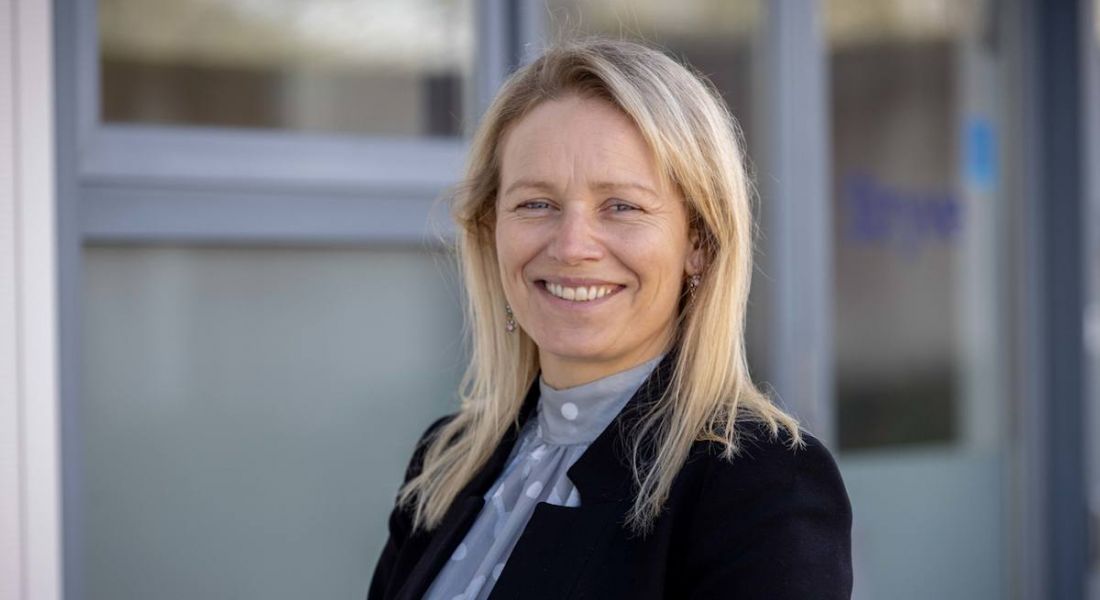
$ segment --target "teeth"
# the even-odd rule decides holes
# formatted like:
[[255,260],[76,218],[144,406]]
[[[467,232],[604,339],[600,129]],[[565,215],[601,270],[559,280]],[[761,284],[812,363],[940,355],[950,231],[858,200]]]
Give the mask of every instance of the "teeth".
[[573,288],[567,287],[551,282],[545,282],[546,289],[553,295],[567,300],[581,302],[594,300],[603,297],[612,292],[614,288],[611,286],[594,286]]

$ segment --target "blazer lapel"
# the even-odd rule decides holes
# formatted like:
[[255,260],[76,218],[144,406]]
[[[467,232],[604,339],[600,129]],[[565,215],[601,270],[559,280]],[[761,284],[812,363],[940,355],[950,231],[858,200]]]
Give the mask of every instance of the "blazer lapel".
[[[568,470],[567,475],[579,491],[582,505],[633,500],[635,491],[630,459],[630,448],[631,432],[651,406],[659,400],[671,381],[677,355],[675,348],[665,356],[620,412]],[[647,441],[643,440],[643,451],[649,452]]]
[[519,419],[520,427],[510,427],[485,465],[458,494],[436,530],[429,532],[431,538],[423,553],[403,585],[394,596],[395,600],[411,600],[421,598],[473,524],[484,505],[484,495],[499,476],[516,441],[519,430],[537,403],[538,387],[537,380],[529,389],[520,411]]
[[622,503],[606,503],[568,507],[539,503],[512,551],[488,599],[559,600],[569,597],[585,566],[594,554],[609,538],[608,532],[616,526],[623,511]]
[[568,476],[580,493],[581,504],[577,508],[538,503],[490,595],[491,600],[518,598],[528,600],[568,598],[590,557],[610,538],[610,533],[619,526],[634,497],[634,489],[627,435],[647,408],[658,400],[670,381],[675,361],[674,352],[669,352],[616,417],[568,470]]

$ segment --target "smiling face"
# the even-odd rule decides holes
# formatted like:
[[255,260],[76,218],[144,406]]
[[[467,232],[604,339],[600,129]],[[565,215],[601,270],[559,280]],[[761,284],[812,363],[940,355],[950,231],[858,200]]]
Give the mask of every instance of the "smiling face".
[[662,186],[654,157],[637,127],[624,113],[606,101],[572,95],[542,103],[507,130],[501,142],[500,194],[497,199],[495,239],[503,288],[519,324],[537,344],[544,380],[555,388],[572,387],[637,365],[663,352],[672,336],[685,276],[701,272],[703,252],[695,247],[684,200],[676,190]]

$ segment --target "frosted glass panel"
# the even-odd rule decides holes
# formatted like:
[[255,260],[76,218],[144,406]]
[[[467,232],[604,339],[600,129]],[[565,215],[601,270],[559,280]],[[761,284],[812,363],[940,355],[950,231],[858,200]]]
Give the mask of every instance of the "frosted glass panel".
[[75,468],[83,480],[79,534],[87,599],[302,598],[363,598],[373,565],[385,539],[386,518],[415,438],[434,417],[449,411],[461,364],[460,317],[455,280],[444,256],[410,250],[284,248],[87,247],[84,278],[83,390],[79,412],[82,450]]

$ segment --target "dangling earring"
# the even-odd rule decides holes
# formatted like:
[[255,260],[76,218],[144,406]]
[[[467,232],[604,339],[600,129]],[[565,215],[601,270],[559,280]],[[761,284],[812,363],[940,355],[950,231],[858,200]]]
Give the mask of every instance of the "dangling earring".
[[509,332],[514,332],[516,328],[516,323],[513,312],[509,304],[506,304],[505,308],[506,312],[506,330]]
[[691,298],[693,301],[696,295],[696,291],[701,282],[701,276],[698,274],[694,274],[689,277],[688,282],[688,290]]

